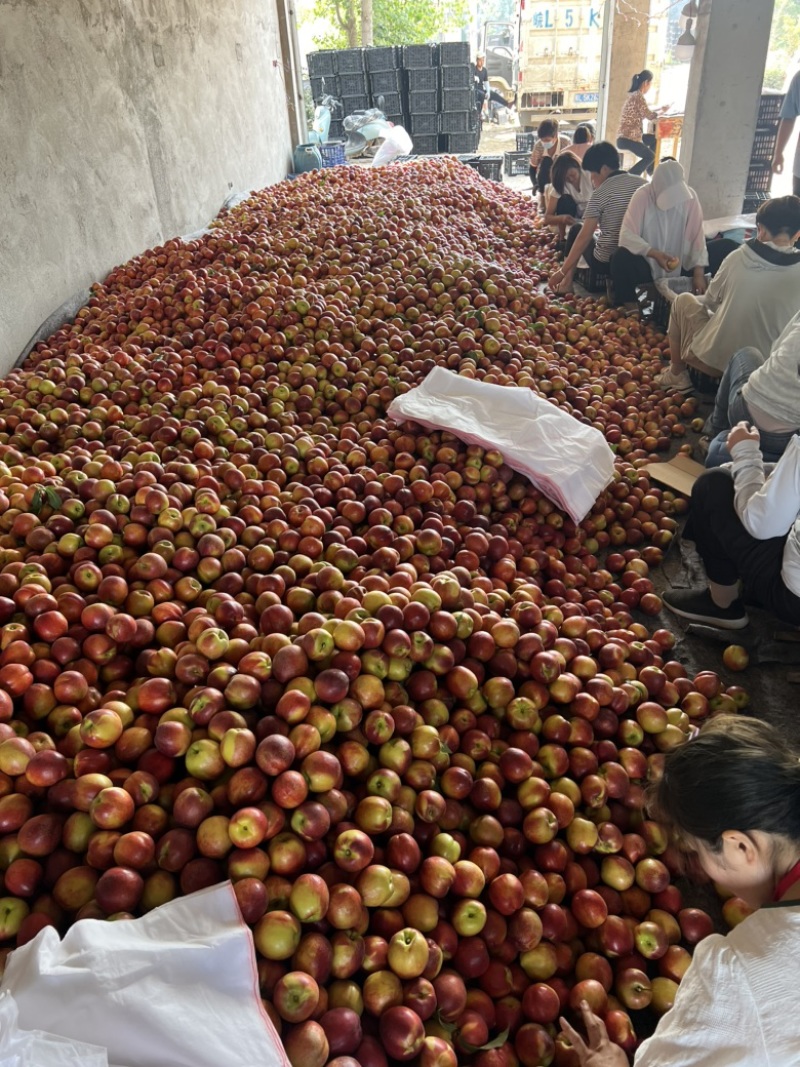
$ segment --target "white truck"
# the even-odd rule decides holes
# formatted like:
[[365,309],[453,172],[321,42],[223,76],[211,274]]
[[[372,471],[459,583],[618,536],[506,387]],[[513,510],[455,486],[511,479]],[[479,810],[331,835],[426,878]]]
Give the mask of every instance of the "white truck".
[[557,116],[571,125],[596,119],[601,71],[603,0],[518,0],[515,22],[486,22],[483,28],[483,47],[491,87],[497,90],[510,102],[515,98],[520,124],[523,129],[535,129],[544,117]]

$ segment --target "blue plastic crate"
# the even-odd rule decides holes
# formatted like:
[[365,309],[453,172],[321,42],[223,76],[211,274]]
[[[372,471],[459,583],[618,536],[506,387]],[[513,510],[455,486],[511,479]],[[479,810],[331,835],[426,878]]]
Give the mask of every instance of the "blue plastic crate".
[[346,164],[345,149],[345,142],[339,141],[329,141],[318,145],[322,159],[322,164],[323,168],[330,168],[336,166]]

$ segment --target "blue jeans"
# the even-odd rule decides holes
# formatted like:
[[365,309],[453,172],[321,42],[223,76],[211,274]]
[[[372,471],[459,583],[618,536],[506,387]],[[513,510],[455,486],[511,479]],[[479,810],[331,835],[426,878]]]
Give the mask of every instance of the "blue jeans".
[[[705,429],[711,439],[705,465],[708,469],[732,461],[726,445],[729,430],[740,421],[754,422],[741,391],[752,373],[767,360],[755,347],[748,347],[738,351],[730,360],[720,381],[713,412],[706,422]],[[777,462],[793,436],[795,432],[771,433],[760,430],[760,447],[765,462]]]

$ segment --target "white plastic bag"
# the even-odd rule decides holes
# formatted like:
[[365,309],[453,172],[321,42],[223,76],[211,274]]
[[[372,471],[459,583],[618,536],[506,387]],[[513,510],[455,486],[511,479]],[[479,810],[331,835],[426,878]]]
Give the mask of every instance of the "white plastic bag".
[[[72,926],[61,941],[53,927],[44,928],[33,940],[12,952],[7,961],[1,988],[15,997],[21,1029],[43,1028],[51,1033],[108,1049],[108,1061],[121,1067],[290,1067],[282,1046],[260,1000],[252,933],[242,920],[230,882],[174,900],[136,920],[110,922],[86,919]],[[60,1061],[30,1061],[32,1067],[61,1067]]]
[[7,993],[0,995],[0,1067],[109,1067],[105,1049],[40,1031],[19,1030],[17,1006],[12,996]]
[[391,162],[399,156],[411,154],[413,147],[412,138],[402,126],[394,125],[387,133],[382,143],[379,147],[372,161],[372,167],[385,165]]
[[559,505],[577,523],[584,518],[613,476],[614,456],[600,431],[584,424],[528,389],[489,384],[462,377],[436,366],[420,386],[392,400],[387,413],[396,421],[412,420],[429,429],[436,428],[449,430],[465,442],[500,451],[508,465],[525,476],[550,499]]

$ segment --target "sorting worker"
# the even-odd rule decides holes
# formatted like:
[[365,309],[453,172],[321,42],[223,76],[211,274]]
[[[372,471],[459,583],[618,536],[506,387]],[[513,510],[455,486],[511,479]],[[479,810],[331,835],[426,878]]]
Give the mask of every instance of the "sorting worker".
[[691,276],[693,292],[700,295],[706,291],[706,269],[715,276],[724,258],[738,247],[735,242],[725,239],[707,242],[704,235],[702,209],[696,193],[686,183],[682,166],[675,159],[658,164],[649,184],[637,190],[632,197],[622,224],[618,249],[612,258],[611,271],[616,303],[638,311],[636,287],[684,275]]
[[582,256],[595,273],[609,274],[611,259],[619,244],[619,236],[624,216],[633,195],[645,183],[641,177],[620,170],[620,154],[610,142],[600,142],[588,148],[583,161],[583,169],[589,173],[594,190],[585,210],[583,222],[572,227],[567,240],[566,255],[563,265],[550,276],[549,283],[559,294],[572,291],[574,273]]
[[668,333],[671,365],[654,379],[656,385],[669,391],[690,392],[694,389],[707,394],[715,394],[724,371],[732,355],[743,347],[753,347],[763,353],[768,351],[800,306],[800,252],[794,245],[800,237],[800,197],[786,196],[771,199],[760,206],[756,216],[757,236],[727,256],[705,294],[699,298],[690,293],[680,294],[672,304]]
[[644,97],[652,86],[653,74],[648,70],[644,70],[634,75],[621,113],[616,142],[617,148],[628,151],[637,156],[638,161],[628,172],[637,175],[651,173],[655,155],[656,139],[654,135],[643,133],[645,119],[654,120],[669,109],[665,106],[651,110]]
[[[726,935],[712,934],[696,945],[693,958],[680,984],[673,1008],[661,1018],[653,1036],[642,1043],[635,1054],[634,1067],[767,1067],[796,1067],[798,1060],[797,990],[800,985],[800,750],[771,724],[746,717],[720,715],[703,726],[698,736],[665,755],[663,774],[654,791],[650,814],[673,830],[709,878],[757,910]],[[584,1007],[585,1037],[562,1019],[562,1028],[571,1040],[581,1067],[628,1067],[628,1054],[609,1040],[604,1023]]]

